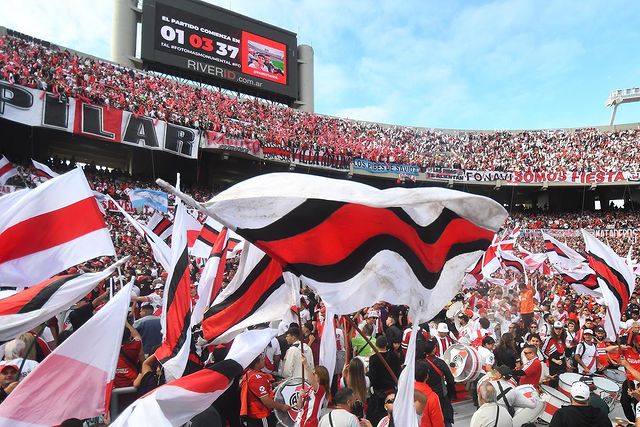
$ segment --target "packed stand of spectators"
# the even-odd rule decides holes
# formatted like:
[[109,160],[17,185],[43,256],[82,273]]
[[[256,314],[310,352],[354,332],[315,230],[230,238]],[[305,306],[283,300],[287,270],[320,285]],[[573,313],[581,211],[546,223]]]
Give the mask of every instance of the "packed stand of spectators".
[[560,169],[568,171],[640,171],[640,129],[605,132],[589,128],[575,130],[539,130],[515,132],[448,132],[432,129],[392,126],[306,113],[275,104],[252,99],[245,100],[230,96],[214,88],[186,84],[152,73],[145,73],[93,58],[79,56],[54,46],[5,35],[0,40],[0,78],[9,82],[52,92],[62,98],[75,97],[83,101],[112,107],[194,128],[223,132],[231,136],[254,138],[282,157],[303,157],[305,162],[344,168],[353,157],[383,162],[412,164],[425,168],[438,167],[464,169],[510,171],[554,171]]

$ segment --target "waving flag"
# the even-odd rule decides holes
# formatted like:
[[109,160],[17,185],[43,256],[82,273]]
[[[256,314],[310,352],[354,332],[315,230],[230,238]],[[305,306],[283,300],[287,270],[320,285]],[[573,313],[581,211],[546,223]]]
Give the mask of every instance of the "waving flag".
[[609,338],[615,340],[620,329],[620,321],[621,315],[626,309],[631,295],[635,287],[635,275],[624,259],[617,255],[612,249],[590,234],[583,229],[582,233],[585,243],[589,265],[596,273],[603,297],[605,299],[608,313],[605,319],[605,328]]
[[11,162],[10,163],[6,157],[2,156],[0,159],[0,185],[5,185],[8,180],[18,174],[18,172],[14,165]]
[[114,199],[107,195],[107,199],[111,201],[118,210],[139,234],[139,235],[145,239],[151,248],[155,260],[162,266],[165,271],[171,271],[171,252],[169,247],[161,238],[146,227],[145,225],[141,224],[121,207]]
[[546,275],[550,274],[549,267],[545,262],[547,259],[547,253],[533,253],[526,250],[520,246],[518,246],[518,251],[524,255],[523,261],[525,264],[527,271],[532,272],[538,271]]
[[147,224],[147,228],[152,232],[163,240],[167,239],[171,236],[173,228],[173,224],[171,220],[167,218],[160,213],[156,211],[149,220]]
[[161,320],[163,335],[163,341],[160,347],[155,352],[156,357],[164,367],[166,377],[172,379],[181,377],[187,364],[191,341],[191,286],[185,222],[186,210],[182,203],[178,203],[172,237],[171,257],[172,261],[171,267],[168,271],[167,284],[164,295]]
[[458,291],[465,269],[484,252],[507,215],[502,207],[490,199],[446,189],[407,189],[399,188],[380,190],[355,182],[288,173],[275,173],[247,180],[221,193],[204,205],[208,212],[296,274],[317,291],[326,304],[336,309],[336,314],[351,313],[381,300],[394,304],[422,301],[435,315]]
[[69,275],[57,276],[6,298],[0,299],[0,343],[11,340],[43,323],[58,313],[74,304],[87,294],[101,282],[112,274],[116,267],[115,264],[102,272],[79,275]]
[[33,165],[36,170],[36,175],[41,178],[43,178],[47,180],[58,176],[61,175],[55,172],[48,166],[32,159],[32,161]]
[[602,292],[597,282],[597,277],[595,273],[588,263],[586,258],[565,244],[559,241],[543,231],[542,234],[549,261],[565,282],[571,285],[578,294],[588,294],[597,297],[602,297]]
[[226,246],[229,251],[233,251],[236,247],[243,239],[233,231],[229,230],[221,224],[210,217],[208,217],[201,229],[199,234],[194,243],[190,253],[193,256],[203,258],[209,258],[214,251],[214,243],[223,229],[227,230],[228,238]]
[[170,427],[183,425],[195,416],[211,406],[215,401],[259,354],[263,352],[269,343],[278,332],[272,329],[246,331],[235,339],[226,358],[222,361],[199,371],[168,383],[159,387],[138,400],[131,405],[112,423],[110,427],[137,427],[141,426]]
[[511,251],[503,251],[498,248],[498,256],[501,262],[502,267],[506,270],[522,274],[525,275],[525,266],[524,261],[519,258]]
[[130,283],[90,319],[59,346],[24,379],[19,384],[0,406],[0,426],[15,427],[59,425],[68,418],[86,419],[106,413],[111,383],[114,377],[127,313],[129,308],[132,284]]
[[130,189],[127,193],[134,208],[141,208],[144,206],[149,206],[159,211],[166,213],[168,212],[168,197],[167,193],[161,191],[148,189],[139,189]]
[[108,230],[93,193],[89,186],[81,169],[74,169],[16,197],[7,208],[0,211],[0,280],[3,284],[18,286],[32,286],[70,267],[99,256],[115,256],[115,250]]
[[296,303],[292,287],[284,281],[282,266],[253,245],[248,245],[242,254],[237,272],[226,288],[217,296],[212,305],[205,313],[202,327],[204,339],[217,343],[230,341],[235,335],[249,326],[280,319],[283,313]]

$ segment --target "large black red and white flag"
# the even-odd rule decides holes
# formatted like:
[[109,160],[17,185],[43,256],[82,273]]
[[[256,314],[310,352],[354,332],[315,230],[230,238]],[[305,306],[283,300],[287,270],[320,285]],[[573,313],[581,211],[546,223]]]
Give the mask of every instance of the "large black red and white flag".
[[589,264],[597,276],[597,280],[607,307],[607,316],[605,316],[605,329],[609,338],[616,340],[620,328],[620,322],[621,314],[626,310],[630,296],[633,292],[635,287],[635,276],[630,266],[608,246],[587,232],[582,228],[582,233],[585,243],[585,247]]
[[559,241],[549,234],[543,231],[542,234],[548,259],[554,270],[556,270],[566,283],[570,284],[578,294],[588,294],[597,297],[601,297],[602,293],[597,281],[597,276],[590,266],[586,258],[567,245]]
[[496,202],[487,198],[446,189],[427,188],[413,189],[396,188],[381,190],[355,182],[299,174],[277,173],[246,180],[219,194],[203,205],[211,216],[233,229],[316,290],[328,307],[332,307],[338,315],[354,312],[381,300],[394,304],[421,303],[426,312],[435,314],[458,293],[464,271],[489,247],[496,232],[507,216],[506,211]]
[[242,253],[238,269],[232,280],[216,298],[211,306],[204,314],[202,324],[203,338],[216,343],[222,343],[230,341],[236,335],[249,326],[281,319],[283,315],[291,306],[296,304],[295,294],[291,284],[285,281],[283,274],[282,266],[255,246],[247,244]]
[[156,211],[152,216],[147,223],[147,228],[152,232],[163,240],[167,239],[171,236],[173,229],[173,222],[160,213],[161,212]]
[[56,177],[60,175],[52,170],[49,166],[32,159],[33,165],[36,171],[36,175],[44,180],[48,180]]
[[21,192],[16,196],[7,199],[12,203],[1,202],[0,219],[0,283],[7,285],[28,287],[36,284],[70,267],[100,256],[115,256],[115,250],[108,230],[93,193],[88,184],[82,170],[78,168],[50,180],[34,189]]
[[8,180],[18,174],[17,168],[5,157],[0,158],[0,185],[5,185]]
[[161,320],[163,335],[163,341],[160,347],[154,353],[159,362],[163,365],[166,377],[172,379],[181,378],[187,363],[190,349],[191,339],[191,282],[190,277],[186,223],[185,218],[188,214],[183,204],[179,202],[176,208],[176,213],[172,237],[171,258],[171,267],[168,271],[167,283],[164,290]]
[[[102,281],[111,275],[116,267],[116,263],[102,272],[70,275],[57,276],[8,297],[0,299],[0,343],[8,341],[36,327],[72,305],[86,295]],[[124,263],[122,259],[118,264]]]
[[269,343],[278,332],[273,329],[263,329],[247,331],[235,338],[228,354],[224,360],[201,370],[168,383],[159,387],[133,403],[110,425],[114,427],[135,427],[146,425],[157,427],[166,427],[183,425],[196,415],[208,408],[231,384],[258,355],[263,352]]

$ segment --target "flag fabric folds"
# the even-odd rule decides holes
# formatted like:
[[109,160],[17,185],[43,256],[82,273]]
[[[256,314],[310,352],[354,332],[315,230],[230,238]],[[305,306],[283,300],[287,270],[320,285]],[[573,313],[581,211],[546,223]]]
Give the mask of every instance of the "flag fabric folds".
[[495,233],[506,218],[506,211],[496,202],[487,198],[446,189],[395,189],[380,190],[356,182],[289,173],[275,173],[246,180],[219,194],[204,205],[209,214],[238,233],[280,263],[288,270],[300,276],[306,284],[315,289],[328,307],[334,307],[336,314],[351,313],[381,300],[394,304],[405,304],[409,301],[422,302],[434,316],[458,291],[464,272],[489,246]]
[[214,251],[214,244],[222,230],[226,228],[228,235],[228,241],[225,245],[229,251],[233,251],[243,239],[233,231],[229,230],[221,224],[210,217],[208,217],[202,227],[194,243],[190,253],[193,256],[208,259]]
[[38,283],[70,267],[99,256],[114,256],[115,252],[110,235],[93,193],[89,186],[81,169],[76,169],[52,179],[34,189],[22,192],[9,203],[1,203],[8,208],[0,210],[0,279],[3,284],[28,287]]
[[144,425],[159,427],[179,426],[185,424],[192,418],[209,407],[229,386],[236,376],[241,375],[244,369],[262,352],[277,333],[275,329],[265,329],[247,331],[236,337],[225,360],[194,373],[173,381],[161,386],[139,399],[127,408],[110,426],[115,427],[136,427]]
[[608,246],[587,232],[582,229],[589,265],[595,271],[602,294],[607,306],[607,316],[605,316],[605,329],[609,338],[615,340],[620,329],[620,321],[621,315],[626,309],[631,295],[635,287],[635,276],[630,266]]
[[241,257],[238,269],[230,283],[216,298],[211,306],[204,314],[202,323],[203,339],[217,343],[230,341],[236,335],[249,326],[282,318],[283,313],[296,303],[292,286],[286,283],[283,274],[282,266],[277,262],[253,245],[246,245]]
[[41,362],[15,389],[0,406],[0,426],[15,427],[59,425],[68,418],[84,419],[106,413],[110,390],[110,384],[114,377],[127,313],[129,308],[132,282],[119,291],[108,303]]
[[549,261],[565,282],[571,285],[578,294],[588,294],[597,297],[601,297],[602,293],[600,287],[598,286],[596,274],[589,265],[586,258],[565,244],[556,239],[548,233],[542,232],[542,234]]
[[526,270],[525,266],[524,261],[519,258],[511,251],[504,251],[499,249],[497,254],[500,260],[502,267],[506,270],[522,274],[524,275]]
[[185,217],[188,215],[183,204],[178,202],[172,236],[171,259],[171,267],[168,271],[168,275],[164,293],[161,320],[163,335],[163,341],[155,353],[156,357],[164,367],[166,379],[175,379],[181,377],[187,364],[191,341],[191,285],[187,244]]
[[164,192],[156,190],[138,188],[136,189],[130,189],[127,193],[134,208],[141,208],[145,206],[149,206],[159,211],[166,213],[168,212],[168,194]]
[[41,178],[43,178],[46,180],[51,179],[60,175],[52,170],[50,167],[37,161],[32,159],[32,161],[33,165],[36,170],[36,175]]
[[113,265],[102,272],[59,276],[48,279],[37,285],[26,289],[6,298],[0,300],[0,343],[11,340],[43,323],[58,313],[74,304],[87,294],[103,280],[110,276],[117,265]]
[[8,180],[18,174],[16,167],[5,157],[0,158],[0,185],[5,185]]
[[156,211],[149,220],[147,224],[147,228],[152,232],[163,240],[167,239],[171,236],[173,228],[173,224],[171,220],[167,218],[160,213]]

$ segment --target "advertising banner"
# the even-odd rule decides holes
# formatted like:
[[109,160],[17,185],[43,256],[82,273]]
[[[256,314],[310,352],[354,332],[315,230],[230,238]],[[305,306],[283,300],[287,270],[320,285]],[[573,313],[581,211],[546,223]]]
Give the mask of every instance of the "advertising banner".
[[354,170],[362,170],[373,173],[387,173],[397,175],[401,174],[408,175],[418,176],[420,172],[419,166],[402,164],[375,162],[358,158],[353,158],[353,166]]
[[52,128],[95,139],[164,151],[177,155],[193,159],[197,159],[200,131],[154,119],[135,115],[133,113],[103,106],[97,106],[71,98],[62,100],[57,96],[37,90],[0,81],[0,118],[32,126]]

